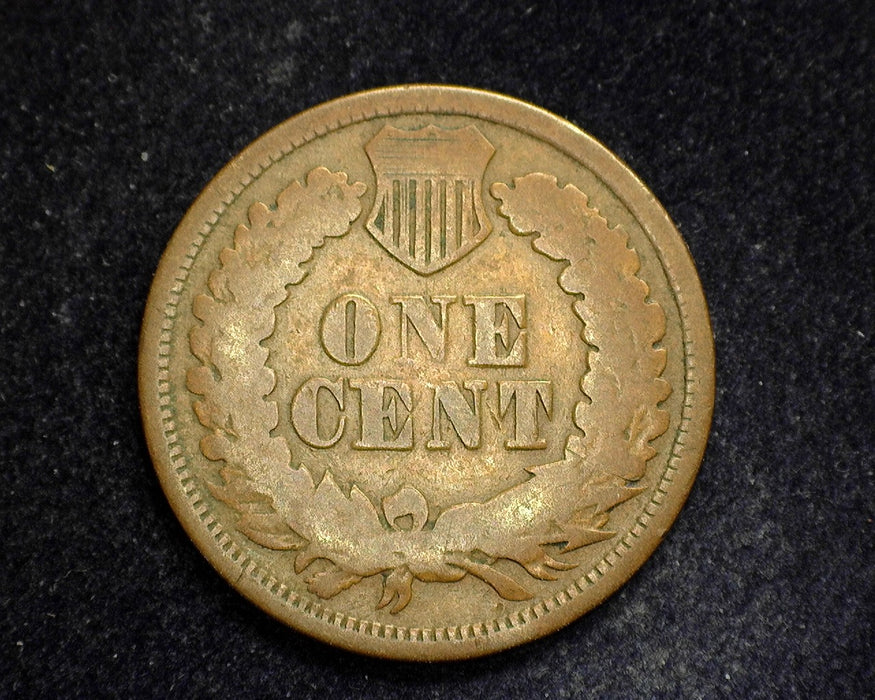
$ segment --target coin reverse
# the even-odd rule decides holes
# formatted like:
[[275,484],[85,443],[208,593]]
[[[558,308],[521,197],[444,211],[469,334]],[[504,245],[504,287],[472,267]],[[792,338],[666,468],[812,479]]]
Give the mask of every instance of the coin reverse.
[[162,487],[188,535],[222,576],[251,601],[299,631],[350,650],[399,660],[448,660],[487,654],[540,637],[576,619],[618,589],[646,560],[678,514],[699,468],[709,428],[714,392],[713,345],[704,295],[686,245],[653,195],[614,155],[575,126],[537,107],[494,93],[445,86],[403,86],[350,95],[299,114],[256,140],[218,174],[185,215],[161,260],[147,303],[140,350],[140,396],[146,436]]

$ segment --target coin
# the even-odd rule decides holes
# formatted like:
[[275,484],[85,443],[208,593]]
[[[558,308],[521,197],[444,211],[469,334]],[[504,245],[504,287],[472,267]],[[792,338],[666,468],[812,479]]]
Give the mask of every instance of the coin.
[[185,215],[159,264],[144,316],[139,370],[142,413],[152,459],[172,507],[200,551],[235,588],[269,613],[304,633],[357,652],[407,660],[455,659],[491,653],[541,636],[578,618],[621,586],[654,550],[683,504],[702,459],[713,406],[713,344],[704,297],[689,253],[669,218],[643,184],[610,151],[566,121],[529,104],[485,91],[440,86],[405,86],[356,94],[310,109],[259,138],[221,171]]

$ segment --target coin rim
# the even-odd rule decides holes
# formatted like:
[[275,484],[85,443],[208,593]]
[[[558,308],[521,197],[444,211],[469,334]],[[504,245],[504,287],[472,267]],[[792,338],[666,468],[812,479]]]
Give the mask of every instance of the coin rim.
[[[572,622],[619,589],[648,559],[680,512],[700,466],[710,428],[714,396],[714,349],[709,316],[702,288],[689,250],[661,205],[637,176],[603,145],[571,123],[536,106],[501,94],[476,89],[438,85],[407,85],[360,92],[313,107],[271,129],[240,152],[207,185],[180,222],[160,260],[147,301],[141,335],[139,362],[140,407],[149,450],[164,492],[183,527],[199,550],[232,586],[264,610],[298,630],[325,641],[359,653],[408,660],[447,660],[484,655],[533,640]],[[351,114],[395,115],[442,111],[441,106],[453,113],[495,120],[549,142],[595,173],[630,211],[652,242],[678,302],[684,333],[685,394],[689,416],[684,443],[678,444],[676,469],[658,510],[653,514],[635,544],[579,596],[519,626],[465,639],[417,640],[373,636],[339,627],[328,621],[301,614],[250,576],[241,575],[242,568],[221,549],[190,503],[175,472],[164,434],[158,390],[158,350],[168,292],[177,282],[176,273],[202,227],[219,203],[228,200],[243,180],[250,180],[253,165],[271,161],[271,155],[286,148],[296,134],[325,132]],[[693,367],[687,361],[695,356]]]

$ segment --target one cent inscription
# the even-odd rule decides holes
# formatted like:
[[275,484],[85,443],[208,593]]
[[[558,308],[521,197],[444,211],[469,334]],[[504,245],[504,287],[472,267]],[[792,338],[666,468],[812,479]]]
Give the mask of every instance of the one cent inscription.
[[320,638],[363,652],[415,659],[454,658],[506,648],[566,623],[619,586],[654,548],[686,496],[704,446],[713,390],[712,349],[704,303],[684,245],[652,198],[608,153],[581,133],[534,108],[489,94],[450,88],[399,88],[346,98],[290,121],[240,156],[262,168],[239,185],[229,170],[213,186],[218,202],[189,212],[158,272],[144,326],[141,374],[144,418],[159,476],[186,528],[221,572],[239,571],[234,584],[276,616]]
[[[303,380],[292,402],[292,424],[300,439],[314,447],[324,448],[336,446],[344,436],[348,411],[359,416],[359,437],[350,444],[353,449],[409,450],[414,448],[414,404],[423,408],[418,413],[429,412],[430,433],[424,447],[435,450],[450,449],[450,433],[468,450],[481,447],[484,392],[489,405],[497,408],[497,423],[511,415],[506,449],[544,449],[548,445],[537,430],[542,411],[548,421],[551,417],[553,381],[546,379],[513,379],[493,381],[483,378],[414,383],[383,377],[333,379],[321,375]],[[392,296],[390,302],[397,307],[397,358],[406,361],[424,352],[435,363],[446,364],[446,347],[450,332],[446,307],[460,300],[472,308],[467,338],[460,338],[472,348],[467,365],[494,368],[526,365],[526,345],[525,294],[505,296],[451,295],[416,295]],[[363,365],[376,349],[382,323],[379,308],[362,294],[344,294],[331,301],[323,314],[320,332],[322,346],[327,355],[340,365]],[[411,335],[417,337],[423,347],[418,351],[411,347]]]

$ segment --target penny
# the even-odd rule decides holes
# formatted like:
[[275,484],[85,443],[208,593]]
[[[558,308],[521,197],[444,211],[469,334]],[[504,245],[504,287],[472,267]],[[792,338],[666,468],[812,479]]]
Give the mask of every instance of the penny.
[[713,403],[713,346],[705,301],[690,254],[656,199],[616,157],[578,128],[536,107],[496,94],[461,88],[410,85],[352,95],[309,110],[260,137],[216,175],[178,226],[160,263],[147,304],[141,342],[140,389],[145,432],[160,481],[177,516],[201,552],[234,587],[260,607],[302,632],[350,650],[398,659],[439,660],[483,655],[531,640],[571,622],[619,588],[647,559],[677,515],[696,475],[706,442]]

